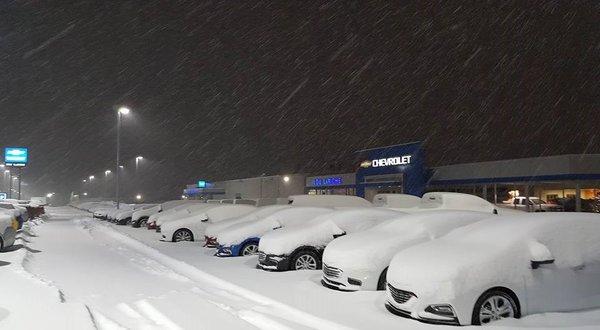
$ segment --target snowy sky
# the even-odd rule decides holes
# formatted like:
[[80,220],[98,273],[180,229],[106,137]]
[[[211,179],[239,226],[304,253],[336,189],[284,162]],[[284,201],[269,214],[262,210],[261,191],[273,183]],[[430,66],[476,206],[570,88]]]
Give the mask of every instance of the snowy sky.
[[[600,31],[598,23],[600,7],[597,1],[477,4],[463,5],[453,1],[438,6],[420,0],[402,5],[375,1],[284,2],[244,1],[46,1],[3,0],[0,4],[0,146],[19,145],[31,147],[31,163],[23,178],[40,192],[81,190],[81,179],[114,167],[115,122],[114,106],[125,104],[134,112],[124,125],[123,156],[128,167],[124,189],[127,196],[139,191],[151,198],[177,197],[183,185],[201,178],[220,179],[294,172],[322,173],[353,170],[348,154],[357,149],[424,140],[429,165],[564,153],[600,153],[599,125]],[[147,158],[135,175],[133,158],[139,154]]]

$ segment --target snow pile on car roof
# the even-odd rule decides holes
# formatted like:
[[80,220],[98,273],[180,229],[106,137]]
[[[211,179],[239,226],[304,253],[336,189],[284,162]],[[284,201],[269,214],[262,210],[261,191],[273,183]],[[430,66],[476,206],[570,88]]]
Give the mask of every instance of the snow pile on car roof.
[[362,208],[360,209],[340,210],[320,215],[305,223],[296,223],[292,225],[266,234],[261,238],[260,245],[260,251],[270,254],[281,255],[290,253],[300,246],[324,247],[334,239],[334,235],[339,235],[356,232],[370,228],[389,219],[397,217],[404,213],[388,209],[368,208]]
[[216,223],[212,223],[206,228],[205,235],[210,237],[214,237],[221,231],[235,224],[247,222],[256,221],[272,214],[278,211],[292,207],[288,205],[270,205],[268,206],[264,206],[257,208],[254,212],[238,217],[229,219]]
[[333,208],[313,207],[294,207],[287,209],[281,210],[271,215],[257,221],[241,223],[230,227],[227,231],[224,231],[218,234],[217,241],[224,246],[239,244],[248,238],[255,237],[259,237],[272,230],[279,227],[284,227],[296,223],[304,223],[319,215],[331,212],[333,212]]

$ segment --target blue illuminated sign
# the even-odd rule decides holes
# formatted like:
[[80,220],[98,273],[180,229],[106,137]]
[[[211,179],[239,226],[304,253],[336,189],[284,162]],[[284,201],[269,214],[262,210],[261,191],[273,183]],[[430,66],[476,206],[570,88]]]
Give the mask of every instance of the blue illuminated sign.
[[6,200],[8,196],[8,194],[4,192],[0,192],[0,200]]
[[343,181],[342,177],[326,177],[322,178],[315,178],[313,181],[313,186],[333,186],[342,185]]
[[6,166],[23,167],[27,165],[28,161],[28,148],[18,147],[5,147],[5,160],[4,162]]
[[207,186],[207,182],[205,180],[202,180],[198,181],[198,185],[197,183],[198,188],[206,188]]

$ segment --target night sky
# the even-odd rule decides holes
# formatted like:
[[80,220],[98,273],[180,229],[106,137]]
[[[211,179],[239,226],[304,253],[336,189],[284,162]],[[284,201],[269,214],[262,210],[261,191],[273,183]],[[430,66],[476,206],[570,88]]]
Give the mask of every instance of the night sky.
[[[600,6],[598,1],[543,1],[447,3],[367,1],[47,1],[1,0],[0,5],[0,145],[30,146],[31,164],[23,174],[31,193],[83,191],[81,180],[93,173],[98,179],[96,192],[102,189],[104,169],[114,169],[116,105],[128,105],[134,114],[125,120],[122,144],[125,169],[124,195],[128,198],[141,191],[149,200],[179,197],[184,185],[202,178],[215,180],[297,172],[330,173],[355,170],[349,155],[358,149],[423,140],[429,165],[570,153],[600,153],[600,101]],[[146,158],[136,173],[133,160],[138,153]]]

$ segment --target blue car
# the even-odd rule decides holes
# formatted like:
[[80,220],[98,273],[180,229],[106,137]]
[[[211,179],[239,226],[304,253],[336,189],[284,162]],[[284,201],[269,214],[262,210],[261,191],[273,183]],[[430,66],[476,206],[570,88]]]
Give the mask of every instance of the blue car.
[[217,252],[214,256],[223,257],[229,257],[244,256],[253,255],[258,253],[258,249],[260,238],[258,237],[252,237],[245,239],[242,243],[228,246],[218,245]]

